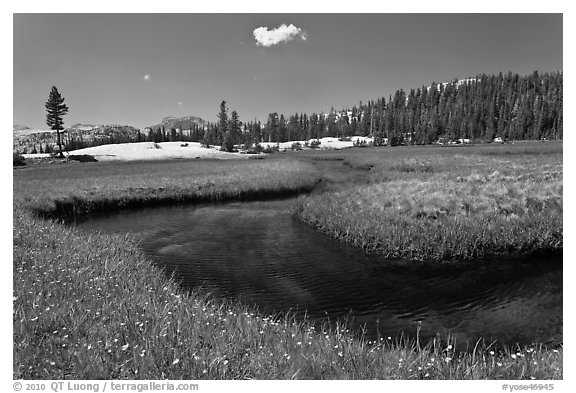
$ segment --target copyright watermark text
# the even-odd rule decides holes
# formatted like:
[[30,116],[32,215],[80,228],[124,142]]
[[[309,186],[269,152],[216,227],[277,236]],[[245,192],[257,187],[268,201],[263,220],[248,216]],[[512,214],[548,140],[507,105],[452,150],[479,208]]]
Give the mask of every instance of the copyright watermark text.
[[75,381],[52,381],[34,382],[18,381],[13,383],[13,390],[17,392],[22,391],[29,392],[36,391],[34,392],[51,391],[56,393],[63,392],[92,392],[96,393],[105,392],[122,392],[126,391],[131,392],[166,391],[199,391],[199,385],[192,383],[180,383],[164,381],[128,382],[102,381],[87,382]]

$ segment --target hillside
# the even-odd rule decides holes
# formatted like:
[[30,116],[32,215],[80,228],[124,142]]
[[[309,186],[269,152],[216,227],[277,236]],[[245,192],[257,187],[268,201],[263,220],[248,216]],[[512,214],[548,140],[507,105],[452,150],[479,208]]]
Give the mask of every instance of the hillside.
[[19,125],[15,124],[14,126],[13,124],[13,131],[27,130],[30,128],[27,126],[23,125]]
[[172,128],[180,130],[188,130],[192,129],[195,125],[199,127],[203,127],[207,126],[208,122],[201,118],[196,116],[186,116],[182,117],[166,117],[158,124],[153,125],[148,128],[155,129],[164,127],[165,130],[171,130]]
[[271,112],[261,132],[255,132],[254,138],[274,142],[281,142],[291,139],[307,139],[327,137],[345,137],[353,135],[372,136],[377,140],[388,138],[390,145],[413,144],[427,144],[468,139],[477,142],[488,142],[496,138],[504,140],[518,140],[563,139],[563,72],[541,73],[535,72],[526,76],[510,73],[491,75],[482,74],[471,78],[455,79],[451,82],[435,83],[406,91],[399,89],[387,98],[383,97],[340,110],[331,109],[328,113],[306,113],[285,115]]
[[[143,139],[146,135],[142,135],[140,130],[134,127],[125,125],[98,125],[76,124],[61,132],[61,136],[63,145],[67,145],[69,150],[83,147],[114,143],[120,143],[138,140],[139,136]],[[26,129],[13,129],[13,151],[17,151],[23,153],[31,153],[34,149],[38,152],[49,152],[53,147],[57,145],[57,136],[55,131],[48,129]]]

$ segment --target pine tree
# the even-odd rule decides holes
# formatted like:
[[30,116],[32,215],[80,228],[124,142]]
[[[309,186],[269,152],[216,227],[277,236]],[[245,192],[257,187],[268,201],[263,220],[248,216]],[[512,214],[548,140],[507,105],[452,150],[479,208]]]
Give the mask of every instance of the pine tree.
[[57,88],[53,86],[50,92],[48,100],[45,105],[47,112],[46,120],[48,125],[51,129],[56,131],[57,135],[57,140],[59,151],[59,156],[63,157],[61,137],[60,138],[60,133],[63,129],[63,117],[69,110],[68,106],[64,103],[64,99],[59,92]]
[[225,151],[230,152],[234,151],[234,145],[238,143],[241,133],[241,123],[238,115],[235,110],[231,112],[231,117],[227,125],[227,129],[224,134],[222,143],[221,150]]
[[220,110],[218,114],[218,123],[216,135],[216,143],[221,145],[225,135],[228,128],[228,116],[227,112],[228,110],[226,106],[226,101],[223,100],[220,105]]
[[288,141],[287,136],[287,129],[286,120],[283,114],[281,114],[279,119],[278,126],[278,134],[277,141],[280,142],[284,142]]
[[264,133],[265,131],[264,139],[267,139],[268,142],[278,142],[278,133],[279,119],[278,114],[275,112],[269,114],[267,122],[265,126]]

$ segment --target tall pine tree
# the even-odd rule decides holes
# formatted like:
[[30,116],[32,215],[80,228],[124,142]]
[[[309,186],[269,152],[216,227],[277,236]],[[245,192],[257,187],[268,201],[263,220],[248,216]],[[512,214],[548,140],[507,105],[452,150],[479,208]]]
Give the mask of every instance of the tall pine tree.
[[61,137],[60,138],[60,133],[63,129],[63,117],[69,110],[68,106],[64,103],[64,99],[59,92],[57,88],[53,86],[50,92],[48,100],[45,105],[47,112],[46,120],[49,127],[57,132],[57,140],[59,152],[59,157],[63,157]]

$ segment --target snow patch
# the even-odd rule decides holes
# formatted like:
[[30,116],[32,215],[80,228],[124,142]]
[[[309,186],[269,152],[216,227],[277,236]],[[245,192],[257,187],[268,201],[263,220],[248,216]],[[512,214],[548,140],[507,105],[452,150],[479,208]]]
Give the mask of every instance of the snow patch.
[[[140,142],[138,143],[110,144],[69,151],[69,155],[92,155],[99,161],[125,161],[148,160],[179,159],[207,158],[224,159],[247,158],[249,156],[236,153],[232,153],[221,151],[216,145],[209,148],[204,148],[199,142],[164,142],[155,144],[154,142]],[[189,146],[182,146],[187,144]]]
[[[349,141],[340,141],[339,138],[333,137],[326,137],[318,139],[321,142],[318,148],[324,150],[335,149],[337,150],[345,148],[353,147],[355,141],[359,141],[374,142],[372,137],[355,136],[351,136]],[[312,141],[317,139],[308,139],[310,140],[291,141],[279,143],[273,142],[263,142],[259,144],[264,148],[269,147],[273,147],[278,145],[280,151],[286,151],[291,149],[293,143],[298,142],[304,148],[306,144],[310,145]]]

